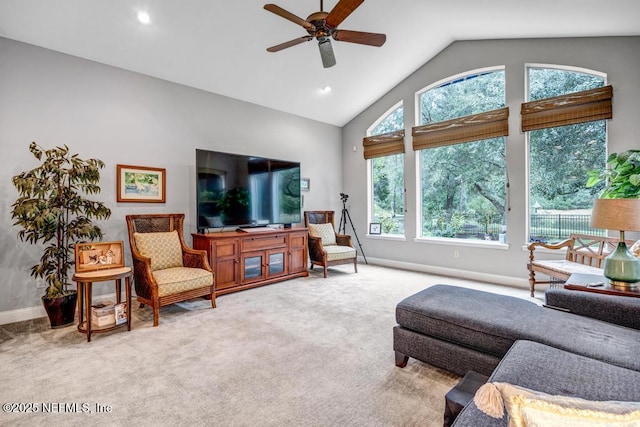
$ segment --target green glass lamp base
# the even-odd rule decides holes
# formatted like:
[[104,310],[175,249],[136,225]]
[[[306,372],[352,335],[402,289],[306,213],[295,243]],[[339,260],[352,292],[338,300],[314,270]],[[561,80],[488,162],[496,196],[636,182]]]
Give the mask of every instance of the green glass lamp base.
[[640,259],[634,257],[628,249],[625,243],[620,241],[615,251],[604,260],[603,271],[605,277],[610,280],[611,287],[625,289],[636,289],[640,283]]

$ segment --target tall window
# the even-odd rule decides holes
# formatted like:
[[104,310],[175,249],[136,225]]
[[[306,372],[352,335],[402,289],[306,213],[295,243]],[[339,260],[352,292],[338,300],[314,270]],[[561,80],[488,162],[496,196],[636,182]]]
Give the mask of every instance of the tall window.
[[[482,131],[461,143],[459,138],[453,141],[434,141],[416,147],[416,130],[419,126],[414,129],[414,149],[419,149],[421,202],[420,236],[504,241],[506,229],[506,189],[505,138],[501,136],[482,139]],[[419,125],[426,125],[450,122],[443,132],[457,132],[461,126],[473,125],[477,114],[496,111],[505,105],[505,74],[503,68],[479,72],[474,72],[439,83],[418,94]],[[507,125],[505,116],[502,124]]]
[[[598,120],[563,126],[551,127],[528,132],[529,150],[529,237],[531,241],[555,242],[566,238],[572,233],[604,234],[605,230],[597,230],[589,228],[591,209],[594,198],[602,187],[588,189],[585,187],[588,170],[603,170],[606,166],[606,120]],[[563,69],[531,66],[527,68],[528,88],[528,101],[535,101],[601,87],[605,85],[605,78],[602,74]]]
[[[404,152],[380,156],[370,158],[370,186],[371,190],[370,197],[370,222],[381,223],[381,230],[383,234],[391,234],[404,235],[405,192],[404,181]],[[368,133],[371,136],[386,134],[404,129],[403,109],[402,102],[377,122]]]

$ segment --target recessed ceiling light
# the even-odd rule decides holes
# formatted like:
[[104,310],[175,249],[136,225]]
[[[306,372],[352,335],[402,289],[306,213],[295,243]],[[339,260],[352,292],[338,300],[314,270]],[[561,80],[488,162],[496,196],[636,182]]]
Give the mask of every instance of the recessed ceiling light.
[[323,86],[321,90],[322,90],[322,92],[326,93],[331,92],[332,88],[330,87],[332,86],[327,85]]
[[137,16],[138,19],[141,23],[146,25],[150,23],[150,18],[149,14],[145,11],[138,11]]

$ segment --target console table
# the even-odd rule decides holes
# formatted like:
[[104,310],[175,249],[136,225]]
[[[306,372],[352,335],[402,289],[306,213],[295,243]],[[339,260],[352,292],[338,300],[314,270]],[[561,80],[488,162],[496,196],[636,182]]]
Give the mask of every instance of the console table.
[[308,277],[307,265],[308,259],[308,233],[306,228],[291,228],[289,229],[251,229],[251,231],[232,231],[201,234],[196,233],[192,234],[194,249],[207,251],[210,265],[215,274],[215,290],[216,296],[277,282],[297,277]]

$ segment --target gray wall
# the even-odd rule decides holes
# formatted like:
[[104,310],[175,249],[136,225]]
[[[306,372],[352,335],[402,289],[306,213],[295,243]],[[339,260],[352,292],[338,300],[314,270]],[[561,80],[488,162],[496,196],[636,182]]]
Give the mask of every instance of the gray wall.
[[[11,183],[11,177],[38,164],[28,151],[28,144],[34,140],[46,148],[66,144],[83,158],[96,157],[107,163],[101,174],[102,193],[98,196],[112,211],[111,220],[102,223],[106,240],[124,240],[130,260],[124,215],[135,213],[185,212],[186,216],[186,235],[195,231],[195,149],[199,148],[300,161],[303,177],[311,178],[311,191],[304,193],[305,209],[341,209],[338,194],[342,191],[341,162],[341,132],[339,128],[225,97],[10,40],[0,37],[0,262],[0,324],[42,314],[39,299],[43,292],[29,275],[29,268],[39,260],[40,248],[17,241],[17,227],[12,226],[9,208],[18,195]],[[163,204],[116,203],[115,182],[116,163],[167,168],[167,202]]]
[[[566,65],[591,69],[607,73],[608,83],[614,87],[613,119],[609,121],[608,148],[613,152],[640,147],[636,129],[640,113],[640,36],[614,38],[537,39],[511,40],[461,41],[452,44],[360,114],[343,128],[343,171],[345,192],[350,195],[350,214],[360,235],[367,257],[392,265],[406,265],[426,271],[435,271],[473,277],[482,277],[519,286],[526,286],[528,252],[523,250],[527,238],[526,223],[527,212],[526,195],[527,191],[525,134],[520,131],[520,105],[524,100],[524,70],[527,63]],[[510,109],[509,128],[510,134],[507,138],[507,165],[511,188],[510,209],[507,219],[509,249],[505,250],[433,243],[415,242],[416,232],[416,157],[411,147],[411,127],[415,125],[415,93],[428,85],[453,75],[480,68],[501,65],[506,67],[507,105]],[[405,175],[407,202],[405,241],[393,241],[369,237],[363,238],[367,230],[367,168],[362,153],[362,140],[371,124],[401,99],[403,101],[405,116]],[[459,252],[459,258],[454,258],[454,250]]]

